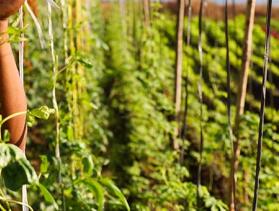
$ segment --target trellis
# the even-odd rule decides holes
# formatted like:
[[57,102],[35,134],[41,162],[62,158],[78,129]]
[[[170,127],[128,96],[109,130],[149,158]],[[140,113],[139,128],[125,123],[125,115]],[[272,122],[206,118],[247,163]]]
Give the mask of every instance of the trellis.
[[[268,65],[269,60],[270,44],[270,27],[272,4],[272,0],[269,0],[267,7],[267,15],[266,32],[265,49],[264,66],[262,86],[262,92],[260,117],[260,121],[258,135],[258,147],[257,160],[256,173],[254,193],[253,206],[253,210],[257,210],[257,204],[259,184],[259,176],[261,164],[262,141],[264,120],[265,101],[266,95],[266,85]],[[201,0],[200,6],[199,23],[199,41],[198,46],[200,57],[200,78],[198,86],[199,90],[200,112],[200,154],[198,167],[197,190],[197,206],[200,207],[200,198],[201,176],[201,167],[203,155],[203,146],[204,142],[203,135],[203,100],[202,91],[203,69],[203,61],[202,38],[203,12],[204,2],[205,0]],[[227,106],[228,128],[230,137],[230,141],[232,139],[231,118],[231,106],[230,97],[231,93],[230,86],[230,59],[229,48],[228,25],[228,4],[227,0],[225,2],[225,22],[226,44],[227,52],[226,56],[227,68]],[[24,33],[22,32],[20,36],[21,40],[19,44],[19,73],[23,84],[24,82]],[[56,61],[53,43],[52,27],[51,16],[51,1],[48,1],[49,21],[49,33],[51,41],[51,46],[52,56],[54,67],[54,76],[56,73],[55,65]],[[28,204],[27,197],[27,190],[25,185],[22,190],[22,200],[23,204]],[[20,27],[22,31],[24,27],[23,16],[23,9],[21,8],[19,12]],[[187,46],[189,46],[190,42],[190,8],[189,10],[188,28],[187,39]],[[59,157],[59,136],[58,138],[56,147],[56,156]],[[186,123],[187,113],[186,113],[184,123],[183,129],[187,128],[186,127]],[[54,95],[54,106],[57,112],[58,111],[57,102],[55,107],[55,93]],[[23,206],[23,211],[29,210],[27,206]],[[189,9],[191,6],[191,0],[189,2]],[[186,87],[188,84],[188,77],[186,81]],[[186,99],[186,106],[188,106],[188,103]],[[185,113],[187,111],[187,107],[185,107]],[[183,133],[182,138],[186,135]],[[59,133],[59,129],[58,127],[57,133]]]

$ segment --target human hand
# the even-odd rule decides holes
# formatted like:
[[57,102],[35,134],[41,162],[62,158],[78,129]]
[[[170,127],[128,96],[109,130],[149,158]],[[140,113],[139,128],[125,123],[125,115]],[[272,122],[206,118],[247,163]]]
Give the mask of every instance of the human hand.
[[0,0],[0,20],[4,20],[8,18],[10,16],[16,13],[20,8],[23,5],[24,1],[25,0]]

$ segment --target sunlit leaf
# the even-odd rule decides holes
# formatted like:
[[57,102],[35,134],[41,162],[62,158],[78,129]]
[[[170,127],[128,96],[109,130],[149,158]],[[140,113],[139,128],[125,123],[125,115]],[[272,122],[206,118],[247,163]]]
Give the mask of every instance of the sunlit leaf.
[[101,184],[103,184],[108,190],[112,195],[116,197],[122,202],[123,206],[125,206],[126,210],[128,210],[129,211],[130,209],[129,205],[125,197],[118,187],[109,179],[105,178],[101,178],[103,179],[100,179]]
[[104,208],[105,196],[105,192],[103,188],[96,180],[92,179],[83,179],[85,180],[80,180],[79,183],[81,183],[85,185],[95,196],[97,201],[98,207],[98,211],[102,211]]
[[50,203],[50,204],[54,205],[54,206],[58,211],[58,206],[54,198],[50,192],[48,191],[46,187],[39,183],[37,184],[35,184],[39,187],[40,191],[44,198],[46,202]]

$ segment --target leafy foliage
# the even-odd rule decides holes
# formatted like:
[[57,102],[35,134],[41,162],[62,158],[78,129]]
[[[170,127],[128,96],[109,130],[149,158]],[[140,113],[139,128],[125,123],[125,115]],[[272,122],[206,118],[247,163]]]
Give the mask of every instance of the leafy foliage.
[[[42,50],[35,27],[30,17],[26,16],[26,42],[25,83],[30,108],[37,108],[29,112],[28,123],[30,140],[28,144],[27,156],[31,161],[30,163],[17,148],[7,143],[9,139],[8,133],[3,132],[0,149],[0,167],[7,194],[18,199],[18,194],[9,190],[16,190],[24,184],[30,184],[29,201],[34,210],[154,210],[196,210],[196,170],[198,163],[199,135],[200,131],[198,89],[199,72],[198,35],[198,17],[193,18],[191,32],[191,46],[184,45],[183,87],[188,76],[188,112],[186,140],[179,140],[185,152],[185,160],[180,160],[180,154],[171,148],[171,138],[175,129],[173,99],[175,48],[175,17],[162,10],[160,4],[152,3],[151,25],[147,27],[143,24],[142,4],[128,1],[123,5],[113,3],[105,5],[97,1],[88,1],[89,5],[80,5],[81,1],[77,0],[69,1],[67,5],[62,0],[57,2],[60,9],[53,8],[51,16],[44,6],[40,5],[40,22],[43,32],[47,32],[52,21],[52,34],[44,35],[48,50]],[[204,79],[203,83],[204,105],[204,158],[202,164],[202,210],[222,211],[227,209],[227,204],[231,154],[231,144],[227,133],[226,100],[225,38],[224,23],[206,18],[203,37],[204,55]],[[258,119],[259,95],[264,47],[263,19],[258,19],[254,31],[254,45],[245,114],[241,120],[241,157],[239,170],[237,174],[238,184],[237,192],[240,208],[249,211],[253,187]],[[277,173],[278,169],[278,120],[277,101],[279,65],[278,59],[279,51],[277,38],[273,37],[272,42],[270,77],[267,85],[268,93],[263,155],[259,206],[263,210],[276,210],[278,206],[279,186]],[[229,22],[232,72],[232,102],[235,102],[243,46],[245,17],[240,16]],[[16,43],[21,32],[14,25],[10,28],[11,40]],[[279,22],[274,19],[272,24],[275,30],[279,30]],[[236,109],[232,106],[233,116]],[[41,195],[36,194],[39,188]]]

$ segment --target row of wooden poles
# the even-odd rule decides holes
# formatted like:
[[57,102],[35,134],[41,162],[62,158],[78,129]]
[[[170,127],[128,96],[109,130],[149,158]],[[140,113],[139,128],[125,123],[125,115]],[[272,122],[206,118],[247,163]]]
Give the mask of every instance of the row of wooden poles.
[[[240,81],[238,87],[235,122],[234,129],[232,129],[231,118],[231,90],[230,86],[231,82],[230,52],[228,26],[228,0],[225,0],[224,14],[226,45],[226,59],[227,81],[227,120],[229,137],[232,144],[232,151],[231,168],[229,190],[229,207],[230,211],[237,210],[236,203],[236,173],[238,168],[240,152],[239,136],[240,118],[244,113],[244,109],[247,86],[249,71],[249,67],[251,58],[253,30],[255,14],[256,0],[248,0],[247,5],[245,33],[243,51],[241,73]],[[185,136],[187,128],[188,98],[188,68],[187,66],[186,75],[185,106],[182,121],[182,127],[180,127],[181,122],[180,112],[181,114],[182,82],[183,51],[184,39],[183,41],[184,26],[185,8],[188,8],[187,41],[186,46],[191,45],[190,40],[192,5],[192,1],[178,0],[177,27],[177,35],[175,81],[174,100],[177,125],[175,132],[175,137],[173,140],[173,146],[175,150],[179,150],[183,156],[184,152],[179,145],[178,138],[185,140]],[[269,53],[270,49],[270,24],[272,9],[272,0],[269,0],[267,4],[266,25],[265,54],[264,59],[261,100],[260,115],[260,121],[258,131],[258,143],[256,163],[256,172],[252,210],[256,210],[257,206],[259,185],[259,175],[261,164],[262,141],[264,120],[264,116],[266,92],[266,85]],[[200,0],[199,19],[199,33],[198,48],[200,60],[198,89],[198,93],[200,105],[200,145],[197,178],[197,209],[199,209],[201,205],[201,198],[200,194],[201,182],[201,168],[203,157],[203,147],[204,143],[203,130],[203,93],[202,89],[203,73],[203,50],[202,45],[203,21],[205,0]]]
[[[255,13],[256,0],[247,0],[247,6],[245,36],[243,48],[243,55],[240,81],[238,91],[236,117],[234,128],[234,133],[235,139],[233,139],[233,135],[231,123],[231,115],[230,64],[230,53],[228,29],[228,0],[225,0],[224,18],[225,22],[226,50],[227,48],[226,58],[227,80],[227,108],[228,130],[232,144],[232,152],[231,171],[229,205],[230,211],[236,210],[236,199],[235,195],[236,181],[235,175],[238,167],[240,153],[239,134],[240,117],[244,112],[244,108],[248,78],[252,44],[252,36]],[[175,150],[180,150],[181,154],[181,159],[183,159],[183,150],[177,141],[177,137],[181,137],[184,141],[187,128],[188,102],[188,66],[186,70],[185,104],[182,121],[182,128],[179,127],[180,123],[179,115],[181,111],[182,87],[183,46],[184,44],[183,38],[184,26],[185,8],[187,8],[188,23],[187,26],[187,46],[191,45],[191,39],[190,34],[191,30],[192,0],[184,1],[186,0],[178,0],[177,27],[176,65],[175,74],[175,93],[174,98],[176,117],[178,122],[178,126],[175,131],[176,136],[173,140],[173,146]],[[257,158],[255,184],[252,210],[257,210],[257,204],[259,184],[259,177],[261,162],[262,141],[264,120],[264,115],[266,92],[266,86],[268,63],[268,59],[270,48],[270,25],[272,6],[272,0],[268,0],[267,7],[266,28],[265,51],[262,86],[260,116],[260,120],[258,132],[258,141]],[[203,158],[203,144],[204,140],[203,135],[203,94],[202,90],[203,72],[203,61],[202,38],[204,6],[205,0],[200,0],[199,23],[199,35],[198,46],[200,62],[199,72],[200,78],[198,87],[200,107],[200,148],[197,178],[197,209],[201,206],[200,196],[201,180],[201,166]],[[149,0],[143,0],[146,22],[148,22],[148,5],[150,5]],[[22,65],[23,63],[23,42],[20,45],[20,59]],[[23,66],[20,64],[21,75],[23,79]],[[22,210],[26,210],[25,205]]]

